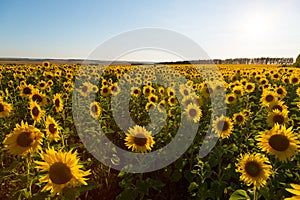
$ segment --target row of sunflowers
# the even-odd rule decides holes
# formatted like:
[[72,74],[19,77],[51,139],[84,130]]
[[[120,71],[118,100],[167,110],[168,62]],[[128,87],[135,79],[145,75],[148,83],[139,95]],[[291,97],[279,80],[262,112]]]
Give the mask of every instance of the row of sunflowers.
[[[106,66],[91,66],[44,63],[37,65],[16,65],[12,64],[0,65],[0,146],[0,199],[251,199],[300,199],[299,131],[300,117],[300,69],[289,67],[281,67],[277,65],[220,65],[216,66],[204,65]],[[106,143],[102,141],[96,126],[101,126],[101,133],[120,149],[145,155],[150,152],[158,151],[170,143],[183,127],[183,137],[190,137],[195,125],[195,134],[187,148],[175,161],[161,168],[143,173],[132,173],[116,169],[111,166],[120,166],[123,159],[114,147],[112,155],[103,154]],[[207,155],[199,158],[199,151],[209,131],[218,138]],[[96,158],[101,154],[112,164],[108,166]]]

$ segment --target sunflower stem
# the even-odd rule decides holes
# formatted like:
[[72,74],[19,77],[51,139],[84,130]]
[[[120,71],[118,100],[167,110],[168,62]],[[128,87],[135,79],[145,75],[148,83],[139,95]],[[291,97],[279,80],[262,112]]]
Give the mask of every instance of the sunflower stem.
[[253,200],[257,200],[258,198],[258,196],[257,192],[256,187],[254,187]]
[[32,181],[30,181],[30,170],[31,158],[31,154],[29,153],[26,159],[27,165],[27,187],[29,190],[29,197],[30,197],[32,196],[31,191]]

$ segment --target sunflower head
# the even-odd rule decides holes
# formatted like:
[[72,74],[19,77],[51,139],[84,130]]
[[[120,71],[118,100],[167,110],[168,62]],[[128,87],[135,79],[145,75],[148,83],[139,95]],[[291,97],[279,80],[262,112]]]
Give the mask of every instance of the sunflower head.
[[22,121],[20,125],[18,123],[12,132],[6,136],[6,137],[3,142],[3,143],[6,147],[4,149],[9,151],[10,153],[14,155],[23,156],[27,154],[27,153],[31,153],[41,149],[41,146],[43,135],[40,131],[40,130],[31,125],[26,124]]
[[53,103],[56,110],[56,112],[61,112],[63,109],[63,102],[61,96],[63,96],[59,93],[56,93],[53,99]]
[[214,132],[220,135],[220,137],[224,139],[229,137],[233,129],[233,125],[230,119],[231,118],[226,117],[222,115],[213,122],[213,128]]
[[259,133],[259,135],[257,138],[258,144],[261,149],[271,155],[275,155],[280,161],[285,162],[291,158],[291,157],[297,153],[300,146],[298,145],[300,144],[297,136],[292,131],[292,127],[286,129],[285,125],[283,125],[275,124],[273,128],[271,130],[267,130]]
[[229,104],[234,104],[236,102],[236,98],[237,99],[235,94],[233,93],[229,93],[231,94],[226,95],[226,103]]
[[272,91],[264,90],[261,98],[261,101],[263,105],[268,106],[272,103],[276,101],[277,101],[277,97],[276,93]]
[[3,102],[0,98],[0,118],[6,117],[10,115],[12,110],[12,105],[5,102]]
[[45,114],[45,110],[44,112],[37,103],[36,101],[31,101],[30,104],[30,113],[32,117],[35,122],[40,122],[40,121],[44,115]]
[[60,137],[59,133],[61,129],[61,128],[58,124],[53,117],[49,116],[47,116],[45,125],[46,129],[46,132],[47,136],[50,140],[54,140],[56,143],[60,138]]
[[101,108],[99,103],[97,102],[92,102],[90,105],[90,115],[95,118],[98,118],[100,116],[101,112]]
[[269,125],[273,127],[276,123],[277,123],[281,125],[285,124],[287,123],[289,118],[288,117],[288,112],[287,110],[283,110],[282,112],[277,109],[274,110],[268,113],[267,122]]
[[238,163],[236,164],[237,168],[236,171],[240,173],[241,173],[240,179],[246,183],[248,185],[254,184],[254,188],[259,188],[265,185],[270,176],[272,172],[271,170],[272,168],[270,164],[268,159],[264,155],[257,153],[252,154],[248,153],[248,154],[243,155],[238,159]]
[[62,193],[63,188],[71,186],[71,187],[75,187],[80,184],[87,185],[85,176],[87,176],[90,174],[90,170],[84,172],[81,168],[84,167],[79,163],[79,159],[76,152],[69,151],[69,152],[56,151],[52,148],[53,149],[47,149],[45,153],[41,153],[41,158],[45,161],[35,161],[36,164],[38,164],[37,169],[40,169],[41,172],[46,172],[39,181],[42,183],[47,183],[41,191],[50,191],[53,195]]
[[190,104],[185,108],[184,112],[188,119],[189,120],[190,120],[196,123],[197,122],[199,121],[202,115],[202,112],[198,105],[196,104],[190,103],[192,104]]
[[245,124],[246,120],[247,120],[246,115],[242,112],[238,112],[240,113],[236,113],[233,115],[233,119],[234,123],[235,123],[241,126],[241,125]]
[[140,152],[144,152],[151,151],[152,148],[155,143],[155,142],[152,136],[151,137],[151,132],[146,130],[144,127],[137,125],[133,127],[135,128],[131,128],[130,127],[129,132],[130,133],[126,134],[125,142],[126,141],[125,145],[130,149],[131,147],[132,151]]

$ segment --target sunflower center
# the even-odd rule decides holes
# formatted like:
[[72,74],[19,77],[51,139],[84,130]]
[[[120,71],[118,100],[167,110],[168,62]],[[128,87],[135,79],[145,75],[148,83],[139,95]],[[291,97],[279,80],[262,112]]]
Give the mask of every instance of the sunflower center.
[[60,102],[59,99],[56,99],[55,102],[55,106],[58,107],[60,106]]
[[185,96],[189,95],[189,92],[186,90],[183,91],[183,92]]
[[274,149],[278,151],[286,151],[284,150],[288,149],[290,143],[287,137],[286,136],[277,134],[278,135],[274,135],[270,137],[269,141],[269,145]]
[[281,113],[283,109],[282,108],[280,105],[276,105],[272,107],[272,110],[278,109]]
[[38,108],[36,107],[35,106],[32,110],[32,112],[33,116],[37,117],[38,116],[40,112]]
[[293,78],[292,81],[292,83],[297,83],[298,81],[298,79],[297,78]]
[[33,138],[32,137],[31,132],[23,132],[19,134],[17,138],[17,144],[22,147],[30,147],[33,142]]
[[143,146],[147,143],[147,139],[144,134],[138,134],[136,135],[135,135],[134,139],[134,143],[139,146]]
[[156,98],[155,97],[151,97],[150,100],[151,102],[155,103],[156,102]]
[[229,129],[229,125],[226,121],[222,120],[218,122],[217,126],[218,130],[225,131]]
[[252,85],[247,85],[247,89],[250,90],[253,88]]
[[87,86],[83,86],[82,90],[83,92],[87,92]]
[[61,162],[57,162],[53,164],[52,164],[49,170],[49,177],[54,184],[60,184],[58,185],[64,184],[68,182],[72,179],[72,176],[70,168],[63,163]]
[[31,89],[29,87],[25,87],[23,90],[23,93],[27,95],[31,94]]
[[139,94],[139,92],[136,88],[134,91],[134,94]]
[[93,113],[97,113],[98,109],[97,106],[93,105],[91,108],[91,110]]
[[4,107],[2,103],[0,103],[0,112],[3,112],[4,111]]
[[282,93],[283,95],[283,90],[281,88],[277,90],[277,93],[281,95]]
[[236,116],[236,121],[239,122],[243,122],[243,118],[244,120],[243,116],[239,115]]
[[108,93],[108,88],[103,88],[102,92],[105,94]]
[[57,130],[57,129],[54,124],[50,124],[48,127],[48,128],[50,132],[50,133],[54,134]]
[[247,162],[245,165],[245,169],[246,173],[250,175],[252,177],[256,177],[260,174],[261,168],[260,170],[260,166],[257,162],[253,161],[249,161],[251,162]]
[[34,94],[32,97],[33,102],[34,101],[37,101],[39,103],[43,101],[41,100],[43,100],[41,96],[37,94]]
[[190,109],[189,112],[189,116],[194,117],[197,115],[197,111],[194,109]]
[[273,122],[275,123],[282,124],[284,123],[284,117],[281,115],[275,115],[273,118]]
[[233,102],[234,101],[234,97],[230,96],[228,99],[229,102]]
[[267,103],[268,102],[272,102],[274,99],[275,98],[271,95],[267,95],[266,98]]

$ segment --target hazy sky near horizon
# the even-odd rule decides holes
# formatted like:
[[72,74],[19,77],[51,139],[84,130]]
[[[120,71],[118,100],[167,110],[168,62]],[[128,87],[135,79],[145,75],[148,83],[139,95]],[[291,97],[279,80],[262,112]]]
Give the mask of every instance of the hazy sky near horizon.
[[[98,45],[119,34],[136,29],[153,27],[171,30],[184,35],[199,44],[211,58],[264,57],[296,57],[300,52],[300,28],[299,24],[300,14],[300,0],[259,0],[247,1],[235,0],[185,1],[181,0],[149,1],[144,0],[120,1],[113,0],[101,1],[92,0],[82,1],[73,1],[69,0],[61,1],[56,0],[48,1],[29,0],[25,1],[9,0],[1,0],[0,5],[0,57],[60,58],[87,58]],[[179,60],[168,53],[162,53],[149,51],[141,52],[122,57],[128,60],[145,60],[149,61],[174,60]]]

